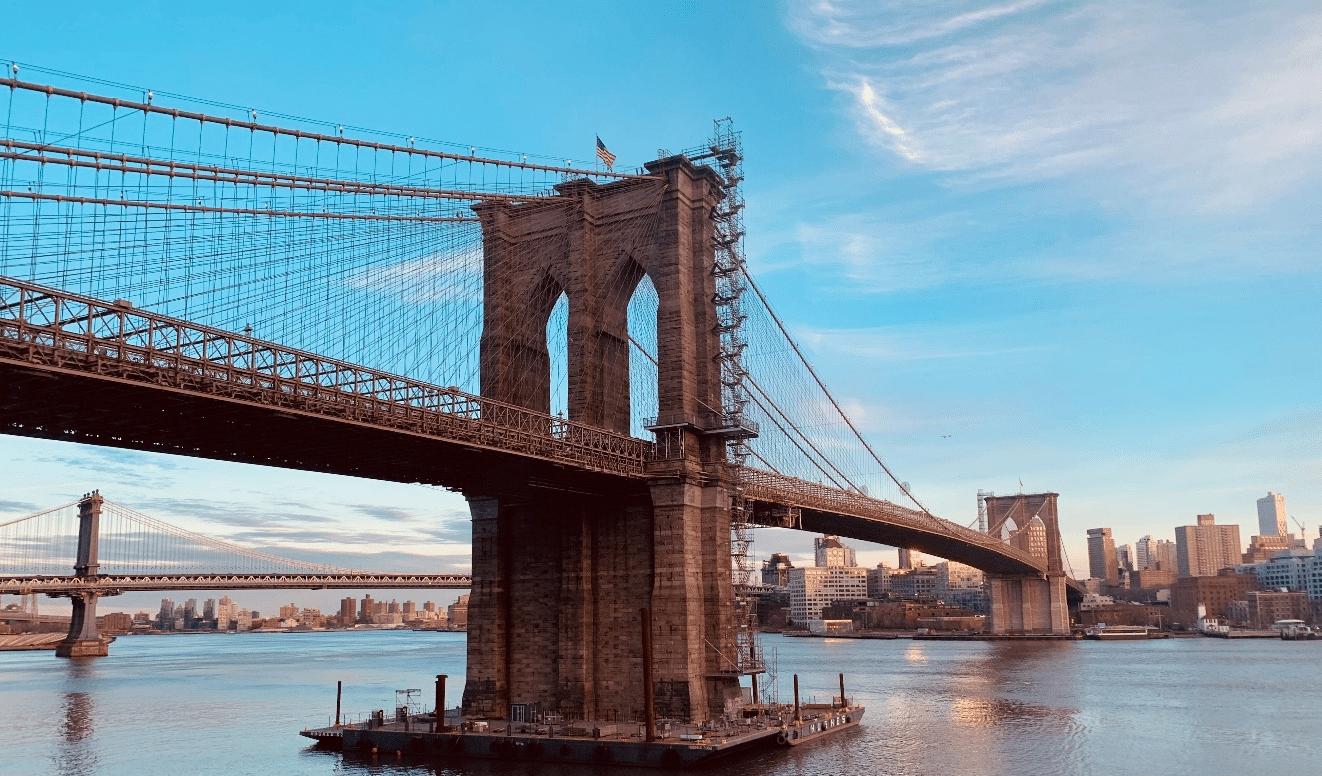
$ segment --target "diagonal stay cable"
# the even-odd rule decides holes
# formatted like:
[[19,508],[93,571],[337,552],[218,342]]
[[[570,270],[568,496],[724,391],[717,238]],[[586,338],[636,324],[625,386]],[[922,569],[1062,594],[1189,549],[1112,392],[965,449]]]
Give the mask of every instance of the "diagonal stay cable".
[[856,437],[875,461],[905,495],[930,517],[934,517],[930,512],[893,473],[876,453],[849,419],[806,358],[750,274],[745,271],[743,275],[756,295],[770,315],[780,331],[825,395]]

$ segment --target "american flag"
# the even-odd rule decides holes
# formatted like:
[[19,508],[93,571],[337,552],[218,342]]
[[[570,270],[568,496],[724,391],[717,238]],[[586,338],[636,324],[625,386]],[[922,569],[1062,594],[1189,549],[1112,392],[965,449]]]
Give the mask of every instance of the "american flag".
[[616,155],[610,152],[598,135],[596,138],[596,156],[603,161],[609,170],[613,170],[613,164],[616,159]]

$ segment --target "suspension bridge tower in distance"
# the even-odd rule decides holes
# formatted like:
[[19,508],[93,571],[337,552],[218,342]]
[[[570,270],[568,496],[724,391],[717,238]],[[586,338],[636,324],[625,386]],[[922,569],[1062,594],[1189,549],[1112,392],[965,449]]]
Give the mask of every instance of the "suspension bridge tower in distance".
[[[484,240],[484,327],[480,346],[482,396],[544,412],[550,409],[546,323],[560,294],[568,296],[568,419],[628,434],[630,418],[629,353],[626,306],[645,273],[660,298],[657,316],[658,416],[648,424],[657,437],[657,454],[637,486],[604,488],[506,471],[492,474],[487,485],[465,489],[472,517],[473,550],[465,714],[502,718],[517,704],[535,704],[571,719],[642,720],[647,696],[653,694],[656,716],[689,721],[716,719],[742,701],[730,544],[733,483],[725,444],[741,434],[722,407],[721,336],[715,263],[717,218],[726,183],[721,174],[680,154],[646,164],[649,176],[602,185],[583,179],[558,184],[554,197],[478,204]],[[652,660],[644,664],[644,633],[650,634]]]
[[[99,634],[96,622],[96,607],[101,591],[69,592],[72,608],[72,616],[68,635],[56,647],[56,656],[70,658],[100,657],[108,655],[109,640]],[[76,577],[96,578],[99,572],[98,555],[100,520],[104,499],[97,490],[79,500],[79,528],[77,554],[74,568]]]

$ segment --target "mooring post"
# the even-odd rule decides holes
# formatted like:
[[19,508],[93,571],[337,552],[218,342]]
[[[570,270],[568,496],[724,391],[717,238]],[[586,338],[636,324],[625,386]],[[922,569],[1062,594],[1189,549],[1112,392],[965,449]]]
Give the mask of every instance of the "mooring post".
[[843,673],[839,673],[841,708],[848,706],[845,696],[845,686]]
[[796,724],[801,723],[800,699],[798,675],[794,673],[793,677],[794,699],[794,721]]
[[653,652],[651,618],[651,608],[642,608],[640,612],[641,626],[644,696],[645,730],[645,741],[650,742],[656,741],[656,722],[653,673]]
[[750,667],[754,672],[750,674],[751,678],[751,687],[752,701],[757,710],[757,714],[760,716],[761,712],[757,673],[756,654],[756,646],[751,644],[749,646]]
[[445,690],[446,680],[448,675],[436,675],[435,696],[436,732],[443,732],[445,721]]
[[337,682],[336,710],[335,715],[335,727],[341,727],[341,710],[342,688],[342,679]]

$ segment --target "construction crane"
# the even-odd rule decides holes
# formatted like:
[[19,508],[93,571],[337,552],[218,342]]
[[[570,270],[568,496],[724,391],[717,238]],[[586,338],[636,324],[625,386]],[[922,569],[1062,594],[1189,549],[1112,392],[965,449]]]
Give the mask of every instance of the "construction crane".
[[1301,541],[1307,544],[1307,538],[1306,529],[1305,525],[1292,515],[1291,518],[1298,526],[1300,530],[1300,535]]

